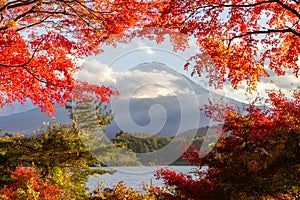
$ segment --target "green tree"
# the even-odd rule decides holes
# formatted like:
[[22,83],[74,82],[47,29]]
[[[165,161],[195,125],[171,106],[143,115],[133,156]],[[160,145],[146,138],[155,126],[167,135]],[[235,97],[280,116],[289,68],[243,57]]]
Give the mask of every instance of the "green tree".
[[31,136],[14,135],[1,137],[0,163],[1,169],[0,171],[1,185],[7,184],[14,181],[10,176],[10,172],[15,170],[17,166],[23,165],[28,166],[34,165],[36,168],[41,170],[41,177],[50,180],[55,185],[59,185],[61,189],[65,189],[68,196],[77,199],[85,199],[87,189],[85,185],[89,175],[96,173],[102,174],[106,171],[100,170],[91,170],[89,165],[97,162],[94,156],[86,149],[81,140],[76,129],[71,125],[63,125],[54,123],[51,125],[47,125],[39,130],[35,135]]
[[97,160],[97,164],[103,166],[132,166],[141,165],[134,152],[129,151],[123,149],[120,145],[114,144],[112,140],[105,136],[105,129],[106,125],[112,122],[114,116],[111,110],[108,110],[106,105],[101,102],[93,101],[79,101],[70,106],[67,107],[70,112],[70,116],[72,120],[74,125],[77,129],[81,140],[85,146]]
[[0,138],[0,186],[14,182],[14,179],[10,176],[10,172],[15,170],[17,166],[29,166],[33,165],[40,170],[40,176],[45,179],[50,180],[52,184],[57,185],[66,191],[67,198],[80,199],[87,199],[87,189],[86,184],[89,175],[96,173],[101,174],[107,171],[96,169],[91,169],[90,166],[99,164],[99,160],[90,152],[91,148],[86,146],[98,139],[96,132],[100,130],[103,134],[104,127],[112,121],[113,117],[110,112],[106,112],[106,106],[102,107],[102,103],[94,102],[80,102],[74,109],[68,108],[72,110],[70,117],[76,116],[82,128],[81,130],[74,120],[72,124],[45,123],[45,126],[36,131],[33,136],[25,136],[16,134],[10,135],[5,135]]

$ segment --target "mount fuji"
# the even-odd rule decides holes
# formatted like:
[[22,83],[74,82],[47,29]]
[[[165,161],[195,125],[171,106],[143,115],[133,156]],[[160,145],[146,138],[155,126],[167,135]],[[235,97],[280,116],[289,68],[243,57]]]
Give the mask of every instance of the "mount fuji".
[[[165,137],[189,130],[215,124],[200,109],[207,105],[210,98],[216,101],[220,98],[235,105],[242,106],[242,103],[232,99],[223,97],[212,92],[196,83],[186,76],[162,63],[154,62],[140,64],[127,71],[125,75],[118,77],[116,84],[117,88],[120,92],[120,96],[109,103],[107,108],[112,110],[115,115],[115,119],[106,129],[106,136],[111,137],[122,130],[125,132],[144,132],[152,135],[165,136]],[[28,111],[22,112],[0,117],[0,127],[3,133],[14,133],[16,132],[29,134],[40,127],[46,121],[51,121],[51,118],[44,113],[40,112],[40,108],[35,108]],[[56,107],[57,112],[55,115],[57,123],[70,123],[69,112],[63,107]]]

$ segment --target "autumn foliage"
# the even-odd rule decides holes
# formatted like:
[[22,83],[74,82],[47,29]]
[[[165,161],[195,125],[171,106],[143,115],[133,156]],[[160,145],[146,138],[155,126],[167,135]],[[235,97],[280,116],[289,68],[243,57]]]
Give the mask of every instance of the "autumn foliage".
[[[244,82],[248,85],[249,90],[256,88],[258,82],[263,77],[269,76],[273,70],[278,75],[284,75],[286,71],[293,71],[297,77],[299,74],[299,65],[297,64],[300,48],[300,25],[299,21],[300,17],[300,7],[298,1],[288,0],[237,0],[229,1],[213,0],[209,1],[203,0],[192,0],[188,1],[180,0],[167,0],[156,3],[156,9],[159,14],[153,17],[151,23],[146,26],[176,30],[190,38],[194,38],[196,40],[201,52],[191,58],[185,67],[193,70],[192,74],[199,75],[208,74],[209,83],[217,87],[222,87],[225,81],[230,81],[233,87],[235,87]],[[182,47],[184,43],[182,38],[178,38],[178,34],[172,34],[171,42]],[[153,30],[157,35],[157,41],[163,40],[164,31]]]
[[188,47],[187,40],[193,37],[196,41],[202,52],[191,57],[185,66],[186,69],[192,68],[192,74],[200,75],[207,73],[210,84],[221,88],[225,81],[230,81],[234,88],[246,81],[249,90],[255,89],[258,81],[267,76],[273,71],[282,76],[290,69],[297,77],[299,73],[298,57],[300,40],[299,5],[296,1],[264,0],[250,1],[246,0],[232,1],[222,1],[218,0],[210,1],[195,0],[187,1],[178,0],[150,1],[129,0],[77,1],[66,0],[44,1],[37,0],[25,1],[2,0],[0,4],[0,53],[1,83],[0,106],[18,101],[24,104],[27,98],[37,105],[41,107],[43,111],[54,112],[53,102],[64,105],[69,98],[74,88],[81,88],[74,94],[76,99],[82,96],[80,92],[94,93],[99,100],[107,101],[114,92],[108,87],[93,85],[75,81],[74,75],[81,67],[77,61],[90,55],[101,53],[101,44],[110,44],[114,45],[118,42],[128,42],[136,36],[154,39],[159,43],[164,40],[164,35],[169,34],[175,50],[183,50]]
[[[136,36],[152,38],[159,43],[164,40],[164,35],[169,34],[175,50],[183,50],[188,47],[187,42],[192,37],[202,51],[190,58],[184,68],[192,70],[191,74],[206,75],[210,84],[220,88],[228,80],[234,88],[246,82],[249,91],[256,89],[258,81],[274,73],[280,76],[291,70],[297,78],[299,74],[300,34],[300,3],[295,0],[234,0],[230,1],[212,0],[164,0],[160,1],[126,0],[30,0],[26,1],[0,0],[0,108],[7,104],[17,101],[25,104],[28,98],[43,111],[55,113],[54,104],[65,105],[70,98],[85,100],[91,97],[104,102],[109,101],[110,96],[118,94],[111,88],[106,86],[99,86],[76,80],[75,75],[82,67],[78,61],[91,55],[101,53],[101,44],[115,44],[119,42],[128,42]],[[162,190],[158,188],[151,188],[157,197],[171,199],[220,199],[299,198],[300,162],[300,91],[295,91],[293,100],[287,98],[283,93],[269,92],[268,108],[255,107],[252,103],[244,113],[239,113],[232,108],[226,108],[225,122],[220,139],[213,149],[204,158],[200,156],[204,150],[190,147],[184,157],[199,168],[196,174],[197,178],[163,169],[158,172],[157,177],[163,179],[169,190]],[[11,172],[17,181],[2,190],[8,199],[17,199],[16,191],[31,190],[44,199],[58,198],[63,191],[44,180],[39,179],[39,172],[29,168],[17,168],[17,172]],[[115,187],[115,191],[108,191],[106,196],[123,195],[139,195],[120,184]],[[210,109],[207,114],[218,119]],[[201,171],[203,166],[208,167],[207,171]]]
[[93,195],[90,199],[91,200],[113,199],[117,199],[136,200],[154,200],[158,199],[155,195],[154,193],[148,191],[143,193],[140,192],[131,188],[126,187],[123,182],[119,182],[119,183],[113,186],[113,188],[105,188],[100,184],[97,189],[94,190]]
[[0,5],[0,91],[0,107],[16,101],[24,103],[29,99],[43,110],[51,113],[55,112],[54,103],[56,102],[60,105],[65,105],[70,98],[83,98],[94,97],[101,101],[108,101],[110,96],[115,94],[112,88],[84,83],[75,79],[75,73],[83,67],[77,61],[81,59],[93,54],[97,54],[101,52],[101,44],[107,43],[112,44],[123,39],[125,31],[143,21],[142,18],[143,8],[139,1],[127,1],[121,0],[111,1],[107,0],[99,1],[79,1],[65,0],[43,1],[37,0],[23,1],[1,0]]
[[[160,170],[157,174],[158,178],[162,178],[167,186],[173,190],[163,193],[161,194],[174,197],[172,198],[185,199],[244,199],[281,198],[286,199],[299,198],[300,154],[300,95],[299,91],[294,91],[294,99],[290,100],[281,92],[277,93],[269,92],[268,108],[257,107],[252,104],[242,113],[238,113],[233,109],[227,114],[221,137],[211,152],[202,158],[201,154],[203,150],[191,147],[185,154],[185,159],[198,167],[196,178],[186,174],[181,174],[165,169]],[[209,169],[204,170],[205,166]]]
[[17,167],[15,171],[11,172],[11,176],[15,181],[15,182],[5,186],[0,190],[0,198],[4,200],[20,200],[24,199],[29,200],[34,200],[38,199],[43,200],[61,200],[65,191],[58,186],[54,185],[51,185],[50,181],[46,179],[41,178],[41,170],[35,170],[34,167]]

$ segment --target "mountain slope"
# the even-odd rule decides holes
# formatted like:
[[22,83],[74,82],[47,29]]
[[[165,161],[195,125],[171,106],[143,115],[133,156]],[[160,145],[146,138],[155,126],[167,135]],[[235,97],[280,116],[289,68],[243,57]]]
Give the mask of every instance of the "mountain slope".
[[[34,109],[27,111],[19,113],[17,113],[2,117],[0,117],[0,129],[1,127],[3,133],[7,132],[10,133],[31,133],[35,130],[42,126],[43,122],[48,122],[52,120],[50,116],[49,116],[45,113],[40,112],[40,108],[34,108]],[[69,123],[70,121],[69,117],[68,116],[68,112],[65,108],[61,107],[56,107],[57,112],[54,116],[56,117],[56,121],[60,122],[61,123]]]
[[[173,136],[177,134],[191,129],[195,129],[213,124],[212,120],[205,116],[204,112],[198,109],[209,103],[207,99],[218,99],[223,97],[216,95],[201,86],[197,84],[187,77],[162,63],[153,62],[151,63],[143,63],[129,70],[131,76],[127,77],[120,77],[117,88],[122,90],[120,97],[115,100],[113,99],[111,104],[108,105],[108,109],[112,109],[116,116],[114,121],[106,129],[106,135],[111,138],[125,126],[125,132],[144,132],[151,135],[166,136]],[[0,117],[0,128],[5,132],[19,132],[30,133],[40,127],[44,121],[51,121],[51,118],[44,113],[40,112],[39,107],[25,112],[13,114],[8,116]],[[62,123],[71,123],[68,115],[68,111],[61,107],[57,107],[56,121]],[[238,105],[243,104],[228,98],[224,100],[232,102]],[[148,79],[148,83],[142,81]],[[145,98],[144,94],[148,94]],[[136,76],[141,74],[143,76]],[[165,79],[160,77],[166,77]]]

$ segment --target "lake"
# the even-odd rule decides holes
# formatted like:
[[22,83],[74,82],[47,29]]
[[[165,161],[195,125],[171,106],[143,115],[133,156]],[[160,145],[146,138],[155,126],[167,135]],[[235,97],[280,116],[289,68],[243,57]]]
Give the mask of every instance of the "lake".
[[167,168],[175,170],[177,172],[190,173],[195,167],[193,166],[158,166],[154,167],[103,167],[100,169],[111,170],[116,172],[112,175],[108,174],[101,175],[97,175],[90,177],[87,183],[87,187],[88,187],[90,192],[97,187],[98,184],[102,183],[103,187],[107,187],[111,188],[112,187],[119,182],[123,181],[125,185],[139,191],[143,191],[143,185],[148,185],[152,183],[155,186],[163,186],[162,180],[156,180],[154,175],[155,171],[161,168]]

